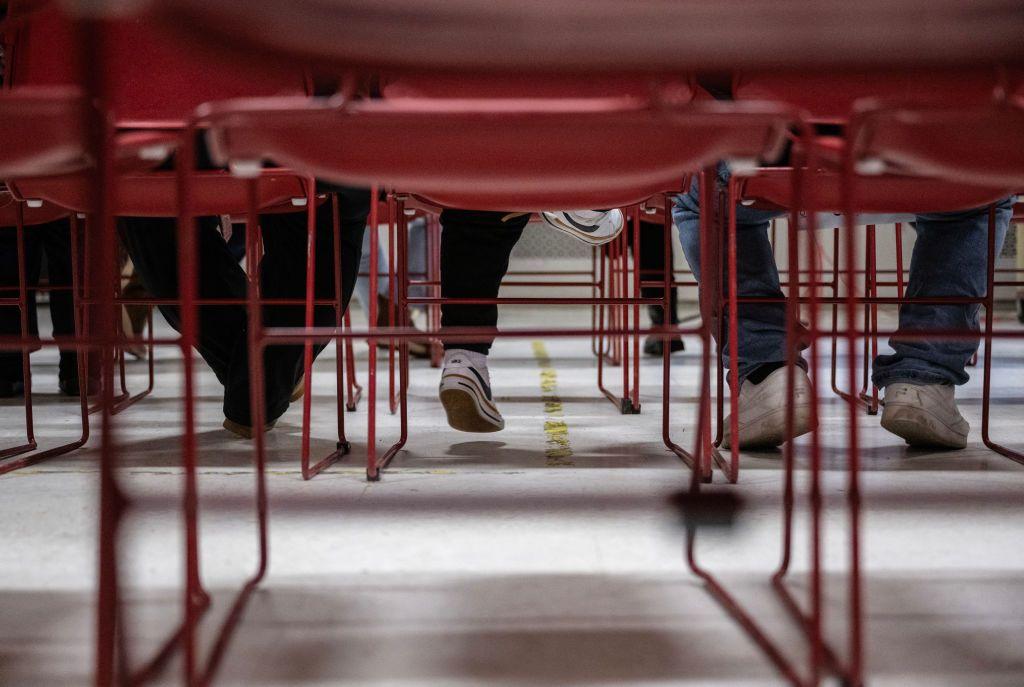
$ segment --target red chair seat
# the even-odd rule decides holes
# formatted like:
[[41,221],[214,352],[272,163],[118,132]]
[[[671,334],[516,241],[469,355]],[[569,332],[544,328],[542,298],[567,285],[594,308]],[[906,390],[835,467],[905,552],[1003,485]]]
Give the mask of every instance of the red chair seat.
[[890,169],[908,173],[953,179],[975,184],[1024,188],[1024,97],[985,106],[957,108],[919,108],[903,106],[867,105],[860,116],[863,125],[854,151],[858,159],[882,162]]
[[78,90],[68,88],[22,88],[4,92],[0,97],[0,178],[37,174],[66,173],[82,169],[88,162],[89,157],[84,144],[85,102]]
[[[177,181],[174,172],[151,172],[141,174],[125,173],[118,177],[116,203],[112,214],[124,216],[174,217],[178,215]],[[195,215],[245,214],[248,209],[248,192],[246,184],[224,171],[196,172],[196,183],[192,184],[193,211]],[[95,192],[87,175],[66,175],[57,177],[44,177],[21,179],[10,184],[12,190],[21,198],[41,199],[50,203],[79,212],[91,212],[95,199]],[[258,208],[262,211],[295,212],[301,210],[291,204],[291,198],[306,198],[306,183],[292,174],[267,172],[263,175],[259,187]]]
[[[982,207],[1007,197],[1010,193],[1006,187],[996,188],[944,181],[929,178],[886,175],[868,177],[858,176],[855,187],[856,210],[861,213],[916,213],[949,212]],[[780,209],[792,207],[792,170],[787,168],[770,168],[757,171],[756,175],[743,180],[740,192],[741,199],[754,200],[759,206]],[[803,192],[809,194],[801,205],[819,211],[843,212],[842,175],[834,171],[820,171],[805,183]]]
[[396,78],[383,80],[382,97],[391,101],[407,99],[476,99],[509,98],[545,99],[632,98],[640,102],[648,102],[653,99],[679,104],[692,101],[695,89],[691,78],[676,78],[668,81],[651,77],[621,76],[598,76],[583,78],[571,75],[558,76],[523,73],[498,75],[488,74],[442,72],[438,73],[406,75]]
[[619,201],[638,202],[660,191],[678,189],[683,175],[726,157],[769,157],[779,152],[790,117],[783,108],[749,104],[697,103],[677,108],[640,108],[627,99],[440,101],[363,101],[335,107],[286,99],[259,102],[239,101],[209,109],[211,153],[218,162],[269,159],[317,177],[355,185],[381,184],[424,196],[444,205],[526,211],[549,207],[610,207]]
[[[44,204],[43,207],[35,208],[30,207],[22,203],[22,217],[24,224],[28,226],[48,223],[65,218],[69,214],[67,210],[50,204]],[[16,226],[18,222],[18,202],[9,192],[0,192],[0,227],[7,227]]]
[[518,0],[509,3],[490,0],[387,0],[156,0],[158,11],[188,39],[195,40],[198,26],[211,42],[245,48],[247,58],[268,53],[338,65],[421,70],[442,69],[574,74],[717,69],[770,65],[825,68],[876,65],[965,65],[1020,60],[1024,18],[1020,3],[1006,0],[720,0]]

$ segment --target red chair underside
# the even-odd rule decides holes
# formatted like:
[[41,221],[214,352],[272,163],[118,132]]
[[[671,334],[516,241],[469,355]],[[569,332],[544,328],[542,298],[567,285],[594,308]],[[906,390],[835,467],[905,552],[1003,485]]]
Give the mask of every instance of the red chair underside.
[[83,100],[75,90],[66,88],[46,89],[31,88],[4,92],[0,97],[0,178],[35,174],[66,173],[84,168],[88,160],[84,138],[85,113]]
[[211,115],[211,148],[215,158],[238,160],[270,159],[319,178],[356,185],[383,184],[451,206],[529,211],[548,207],[605,207],[638,202],[659,192],[678,188],[683,175],[719,159],[737,156],[758,157],[777,145],[788,119],[772,108],[741,113],[716,103],[670,111],[624,108],[616,101],[493,101],[482,107],[480,103],[426,101],[399,105],[379,101],[353,104],[344,109],[319,106],[296,107],[283,100],[281,109],[245,109],[242,102]]
[[[857,176],[855,184],[855,208],[858,213],[919,213],[948,212],[982,207],[1012,195],[1006,188],[982,187],[927,178],[887,175],[883,176]],[[759,170],[756,175],[744,180],[741,189],[741,198],[755,201],[759,204],[777,208],[790,208],[792,204],[792,170],[785,168]],[[805,179],[803,207],[821,211],[843,211],[842,176],[835,172],[819,172],[809,179]]]
[[881,158],[895,169],[911,173],[965,181],[969,183],[1024,188],[1024,99],[1017,99],[1014,104],[1000,104],[982,108],[969,108],[962,110],[925,110],[902,108],[885,108],[865,115],[865,128],[857,143],[857,157]]
[[991,100],[997,85],[1008,86],[1006,72],[993,66],[985,68],[942,70],[905,69],[901,70],[867,70],[851,72],[779,71],[767,72],[747,71],[736,74],[733,83],[734,99],[782,102],[800,108],[819,120],[842,121],[848,119],[856,101],[867,98],[906,102],[947,104],[951,101],[964,105],[985,103]]
[[[27,226],[49,223],[67,217],[69,213],[66,209],[47,204],[40,208],[31,208],[22,202],[21,206],[23,223]],[[8,192],[0,192],[0,227],[9,227],[16,226],[18,222],[18,202]]]
[[[217,60],[216,54],[196,46],[183,44],[176,35],[169,34],[143,19],[126,18],[106,23],[103,45],[104,79],[110,100],[109,107],[118,125],[128,122],[182,122],[202,102],[233,97],[306,94],[306,82],[303,70],[295,65],[274,68],[241,60]],[[32,13],[16,24],[10,60],[10,82],[14,85],[66,85],[79,83],[81,66],[75,58],[77,51],[73,25],[54,2],[47,7]]]
[[170,23],[213,42],[241,47],[256,55],[275,54],[345,66],[571,73],[618,73],[649,70],[723,69],[769,65],[787,66],[942,65],[987,64],[1002,60],[1021,60],[1024,15],[1018,3],[1006,0],[719,0],[518,0],[510,3],[491,0],[386,0],[156,0],[155,4]]
[[[174,172],[156,172],[141,175],[129,174],[118,177],[113,214],[123,216],[174,217],[178,215],[177,184]],[[194,215],[245,214],[248,209],[248,192],[246,183],[222,171],[196,172],[192,186],[192,210]],[[22,198],[40,199],[77,212],[91,212],[95,199],[95,191],[86,175],[67,175],[69,176],[22,179],[11,184],[12,191]],[[289,174],[266,174],[260,179],[258,205],[260,211],[297,212],[303,209],[292,206],[291,198],[306,198],[306,185],[300,178]]]
[[546,98],[551,99],[567,99],[629,97],[644,102],[653,98],[678,104],[691,101],[695,92],[690,78],[661,79],[639,76],[598,76],[588,77],[540,75],[523,73],[493,74],[455,73],[443,72],[427,74],[404,74],[397,78],[382,78],[382,95],[387,100],[406,99]]

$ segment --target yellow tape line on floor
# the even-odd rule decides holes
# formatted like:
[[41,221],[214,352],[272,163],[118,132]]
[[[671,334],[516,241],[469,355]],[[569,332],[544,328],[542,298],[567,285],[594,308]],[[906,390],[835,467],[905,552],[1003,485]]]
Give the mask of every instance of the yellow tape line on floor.
[[534,355],[540,368],[540,383],[545,415],[544,431],[546,436],[546,449],[547,467],[570,467],[575,465],[569,458],[574,454],[570,444],[568,427],[563,414],[563,403],[558,395],[557,374],[543,341],[533,341],[532,346]]

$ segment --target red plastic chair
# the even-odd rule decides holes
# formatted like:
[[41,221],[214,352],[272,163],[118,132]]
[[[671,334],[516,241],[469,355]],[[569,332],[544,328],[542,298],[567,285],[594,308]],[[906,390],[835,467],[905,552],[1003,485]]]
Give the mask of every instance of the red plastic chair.
[[862,0],[854,3],[847,0],[721,0],[711,3],[701,0],[520,0],[512,3],[487,0],[447,0],[443,3],[425,3],[414,0],[295,0],[285,3],[274,0],[159,0],[155,10],[190,33],[199,25],[213,42],[255,48],[254,54],[274,53],[322,64],[418,70],[450,70],[483,73],[621,74],[763,67],[852,68],[870,66],[938,66],[980,64],[1021,59],[1024,14],[1016,3],[996,0]]
[[[835,74],[832,79],[820,74],[775,73],[743,74],[734,83],[736,97],[769,98],[803,108],[807,112],[793,155],[793,168],[744,170],[732,176],[725,197],[725,207],[751,203],[790,210],[788,241],[790,257],[787,314],[791,355],[795,355],[797,342],[837,335],[835,319],[831,333],[818,327],[818,306],[830,301],[819,294],[819,272],[815,212],[836,211],[849,217],[858,212],[909,213],[954,210],[983,206],[1005,198],[1018,180],[1011,174],[970,174],[940,178],[940,165],[908,164],[909,158],[888,167],[884,164],[896,159],[901,148],[884,145],[900,138],[890,135],[874,138],[879,120],[854,108],[855,101],[867,95],[897,93],[917,105],[904,111],[905,136],[918,138],[924,149],[940,148],[958,135],[972,139],[964,118],[941,133],[927,128],[928,118],[917,119],[919,103],[946,97],[953,91],[986,112],[993,107],[984,104],[1007,83],[999,71],[956,71],[928,74]],[[832,280],[834,317],[845,306],[851,394],[843,394],[850,406],[847,489],[850,521],[849,627],[847,656],[843,657],[825,642],[821,616],[822,561],[820,482],[822,459],[817,431],[810,433],[810,513],[812,532],[809,604],[798,604],[785,581],[791,559],[794,489],[792,444],[786,445],[785,466],[782,562],[772,578],[773,587],[808,639],[810,650],[806,671],[800,671],[720,583],[691,556],[690,565],[789,681],[796,685],[815,684],[824,672],[837,674],[850,684],[862,684],[864,672],[860,555],[859,447],[856,416],[861,405],[877,408],[877,390],[872,398],[851,393],[856,386],[857,308],[863,306],[873,310],[865,313],[865,338],[877,337],[876,305],[901,300],[879,298],[873,256],[873,227],[869,227],[865,294],[858,294],[854,232],[847,229],[841,253],[836,231],[837,262]],[[723,249],[729,276],[727,304],[719,290],[717,310],[728,309],[730,356],[736,360],[737,315],[740,299],[736,295],[736,230],[734,213],[730,213]],[[845,139],[814,140],[811,122],[847,123],[855,112]],[[983,169],[992,151],[980,145],[967,154],[962,169]],[[734,445],[730,463],[721,467],[732,480],[738,473],[738,447]],[[806,332],[799,333],[799,306],[807,305],[810,321]],[[839,255],[849,284],[839,293]],[[729,395],[733,421],[737,418],[736,393]],[[1006,119],[988,121],[1002,132],[1008,128]],[[812,346],[810,367],[817,371],[817,346]],[[989,296],[978,301],[991,308],[991,255]],[[986,332],[986,351],[991,347],[991,317]],[[800,249],[799,230],[804,230],[806,249]],[[736,365],[732,365],[732,387],[736,389]],[[798,264],[802,252],[811,266]],[[918,120],[926,125],[921,131],[916,128]]]

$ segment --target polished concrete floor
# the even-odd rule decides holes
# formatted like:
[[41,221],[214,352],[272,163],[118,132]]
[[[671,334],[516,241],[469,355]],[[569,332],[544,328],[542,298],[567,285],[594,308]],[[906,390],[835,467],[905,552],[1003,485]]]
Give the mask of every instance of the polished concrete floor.
[[[414,362],[410,394],[410,441],[378,484],[365,482],[360,462],[365,450],[365,403],[347,418],[354,454],[308,483],[298,473],[301,409],[293,406],[269,437],[270,573],[250,603],[217,678],[228,685],[782,685],[779,673],[686,568],[679,515],[669,499],[688,485],[688,470],[661,444],[661,368],[658,360],[643,361],[642,414],[624,416],[598,394],[589,341],[515,339],[498,342],[492,356],[493,387],[508,427],[499,434],[472,436],[448,430],[435,396],[439,371]],[[980,442],[980,366],[958,396],[973,429],[968,450],[950,453],[910,452],[866,415],[860,418],[865,512],[863,551],[869,685],[1024,685],[1024,468],[992,453]],[[86,449],[0,478],[0,685],[86,685],[92,670],[97,523],[97,453],[95,439]],[[132,661],[140,661],[175,624],[180,606],[182,523],[175,506],[180,492],[180,370],[172,349],[157,354],[157,386],[152,396],[116,417],[124,479],[132,495],[149,505],[132,511],[122,536],[126,639]],[[207,642],[256,560],[249,444],[223,432],[217,380],[203,368],[199,409],[202,575],[215,600],[203,628]],[[740,485],[714,487],[741,497],[733,525],[700,530],[698,553],[802,668],[805,660],[797,633],[767,582],[780,557],[780,453],[745,453]],[[846,410],[831,394],[822,399],[828,634],[840,655],[845,653],[848,552]],[[1024,450],[1024,344],[1006,342],[996,345],[992,435]],[[77,430],[76,405],[56,395],[54,352],[34,354],[37,434],[44,445],[72,438]],[[692,442],[700,350],[694,338],[672,366],[673,429],[680,444]],[[313,383],[315,456],[333,449],[334,358],[323,355]],[[791,588],[800,599],[807,597],[807,510],[798,509]],[[587,321],[587,313],[568,309],[525,316],[509,309],[504,323]],[[11,446],[22,428],[19,405],[0,406],[0,439]],[[397,421],[380,405],[380,448],[397,432]],[[143,384],[145,364],[129,363],[131,387]],[[172,663],[160,681],[178,683],[181,666]],[[361,381],[365,382],[365,345],[360,345]],[[799,460],[806,461],[806,440],[799,441]]]

